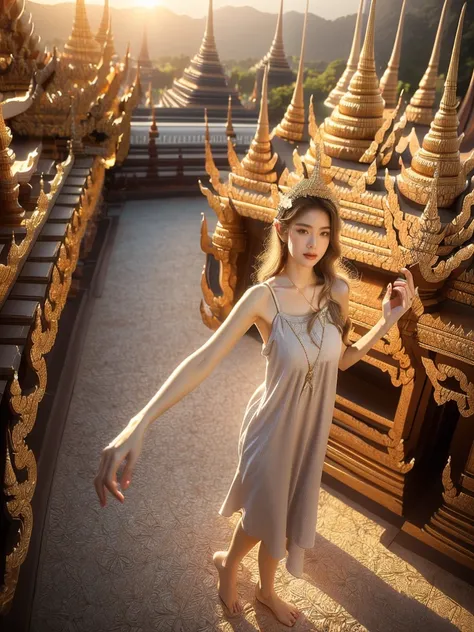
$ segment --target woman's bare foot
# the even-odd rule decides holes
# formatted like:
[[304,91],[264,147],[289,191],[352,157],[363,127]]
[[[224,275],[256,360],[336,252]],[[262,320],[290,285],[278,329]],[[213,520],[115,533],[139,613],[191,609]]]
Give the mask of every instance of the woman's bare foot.
[[264,596],[261,590],[260,582],[257,582],[255,591],[255,595],[258,600],[263,603],[272,610],[278,621],[290,627],[294,625],[300,614],[296,607],[280,598],[273,590],[269,596]]
[[216,551],[213,556],[213,561],[219,573],[219,579],[217,587],[219,596],[228,610],[228,614],[233,615],[238,615],[242,613],[243,609],[238,599],[236,584],[237,580],[237,569],[226,568],[225,563],[227,555],[227,551]]

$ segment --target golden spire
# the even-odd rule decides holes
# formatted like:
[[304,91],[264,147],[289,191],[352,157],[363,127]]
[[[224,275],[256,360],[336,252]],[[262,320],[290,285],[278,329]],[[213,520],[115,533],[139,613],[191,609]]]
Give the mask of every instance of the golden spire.
[[99,29],[95,37],[96,41],[103,47],[104,47],[107,41],[109,26],[109,20],[110,22],[109,13],[109,0],[105,0],[103,13]]
[[280,66],[286,68],[289,66],[284,50],[283,31],[283,0],[281,0],[275,34],[270,50],[262,61],[270,63],[274,66]]
[[109,24],[107,32],[107,38],[104,50],[104,57],[110,61],[115,53],[113,33],[112,30],[112,15],[109,19]]
[[406,109],[406,115],[409,122],[416,123],[422,125],[430,125],[434,114],[433,107],[435,102],[436,88],[441,47],[441,42],[446,14],[449,3],[449,0],[445,0],[442,11],[435,39],[431,56],[426,70],[417,90],[412,97],[409,104]]
[[303,87],[304,69],[304,53],[307,24],[309,0],[307,0],[306,5],[301,48],[298,72],[295,87],[290,105],[288,107],[282,120],[272,132],[272,137],[275,135],[288,141],[302,141],[305,135],[305,112]]
[[458,135],[459,122],[457,112],[457,80],[463,23],[466,9],[466,2],[461,11],[443,94],[439,108],[423,141],[421,148],[413,156],[410,168],[403,170],[397,178],[399,188],[402,194],[411,200],[421,204],[427,203],[436,170],[439,168],[438,197],[438,207],[445,208],[450,206],[456,198],[467,186],[466,177],[460,157],[459,147],[462,137]]
[[403,0],[397,31],[391,56],[386,69],[380,81],[380,88],[387,108],[392,108],[396,106],[398,99],[398,81],[402,40],[406,5],[406,0]]
[[24,216],[25,212],[18,202],[19,186],[13,174],[12,167],[15,161],[15,155],[12,149],[9,148],[12,138],[11,130],[6,126],[3,116],[3,109],[0,102],[0,210],[0,218],[3,223],[14,224],[19,224]]
[[325,151],[329,156],[358,161],[371,144],[384,121],[383,115],[385,102],[380,92],[379,81],[376,73],[374,51],[375,14],[376,0],[372,0],[364,42],[360,56],[357,69],[350,82],[348,90],[333,111],[330,117],[327,117],[321,129],[323,136]]
[[84,0],[76,0],[76,8],[72,31],[64,48],[62,60],[69,64],[76,65],[80,65],[86,63],[96,65],[100,60],[102,53],[100,46],[93,36],[88,21]]
[[147,30],[145,25],[143,33],[142,45],[138,59],[138,65],[145,67],[151,67],[152,63],[149,56],[147,37]]
[[185,69],[182,78],[174,80],[173,87],[165,91],[161,99],[161,105],[168,107],[206,107],[223,110],[228,108],[228,101],[229,93],[232,97],[233,107],[243,109],[237,92],[229,86],[228,79],[219,58],[214,36],[213,9],[213,2],[209,0],[209,5],[204,36],[198,52],[191,60],[189,66]]
[[209,55],[218,57],[214,33],[213,10],[213,4],[212,0],[209,0],[209,4],[205,31],[203,39],[200,48],[200,54],[204,56],[209,56]]
[[341,98],[347,91],[352,77],[357,69],[357,65],[359,60],[362,23],[364,0],[360,0],[359,8],[357,16],[350,55],[347,62],[345,71],[340,78],[335,88],[329,94],[324,103],[328,107],[334,108],[338,105]]
[[277,181],[277,173],[273,170],[278,159],[278,155],[273,152],[269,131],[268,108],[268,77],[269,69],[266,65],[264,75],[259,116],[256,130],[254,138],[246,155],[241,162],[241,166],[245,171],[245,175],[254,180],[273,183]]
[[228,105],[227,121],[226,126],[226,134],[228,138],[235,138],[236,136],[233,126],[232,121],[232,98],[229,94]]

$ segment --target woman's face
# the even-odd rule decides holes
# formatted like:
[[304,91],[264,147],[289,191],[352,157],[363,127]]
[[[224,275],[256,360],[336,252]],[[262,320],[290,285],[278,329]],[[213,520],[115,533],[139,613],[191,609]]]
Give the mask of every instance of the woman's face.
[[308,267],[313,267],[316,263],[322,259],[330,243],[330,216],[325,210],[318,208],[311,208],[298,214],[296,218],[290,222],[288,238],[288,249],[290,254],[298,264]]

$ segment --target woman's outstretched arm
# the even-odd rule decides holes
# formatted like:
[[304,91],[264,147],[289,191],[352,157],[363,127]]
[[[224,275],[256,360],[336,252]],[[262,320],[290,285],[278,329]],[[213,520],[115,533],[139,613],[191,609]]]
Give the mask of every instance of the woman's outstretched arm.
[[224,322],[203,345],[179,364],[143,409],[136,414],[102,452],[98,473],[94,479],[94,485],[102,507],[106,505],[106,489],[122,503],[125,495],[118,489],[117,472],[121,463],[125,461],[120,484],[122,489],[128,488],[133,470],[141,451],[145,432],[150,423],[155,420],[200,384],[232,349],[238,341],[268,306],[268,292],[261,284],[248,289],[235,305]]
[[214,369],[233,348],[238,341],[247,331],[261,313],[263,301],[267,300],[267,291],[258,284],[247,289],[221,325],[203,345],[179,364],[152,398],[130,423],[147,426],[198,386]]

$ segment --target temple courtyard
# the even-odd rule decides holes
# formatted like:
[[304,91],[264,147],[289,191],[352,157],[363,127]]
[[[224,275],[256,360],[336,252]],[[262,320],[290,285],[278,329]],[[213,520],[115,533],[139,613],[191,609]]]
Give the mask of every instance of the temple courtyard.
[[[254,585],[258,578],[257,546],[243,559],[239,573],[239,593],[246,612],[239,622],[224,619],[216,589],[217,573],[212,562],[213,551],[227,548],[239,515],[228,520],[217,513],[235,473],[240,425],[248,399],[264,378],[265,365],[260,342],[246,334],[208,379],[149,427],[144,445],[123,505],[109,495],[106,507],[101,509],[93,484],[102,449],[120,432],[132,416],[148,401],[179,363],[207,340],[212,333],[202,323],[199,311],[201,296],[200,280],[205,258],[200,248],[201,211],[206,213],[211,231],[216,221],[203,198],[129,202],[122,209],[102,294],[95,302],[59,454],[44,533],[31,628],[33,632],[139,632],[275,631],[291,629],[277,622],[266,607],[254,601]],[[296,605],[302,614],[292,630],[373,632],[474,630],[474,587],[393,541],[400,527],[380,518],[325,482],[322,486],[315,547],[307,552],[303,578],[294,578],[280,562],[276,578],[276,592]]]

